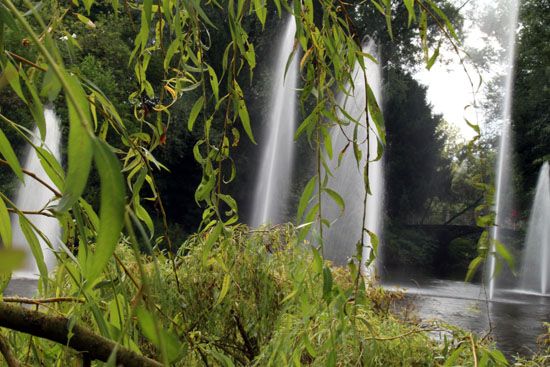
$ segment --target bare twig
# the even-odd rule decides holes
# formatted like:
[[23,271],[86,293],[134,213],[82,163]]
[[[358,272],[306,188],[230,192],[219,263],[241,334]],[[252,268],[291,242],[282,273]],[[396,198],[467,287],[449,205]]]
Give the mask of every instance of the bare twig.
[[478,367],[478,363],[476,351],[475,343],[471,334],[469,334],[468,337],[471,343],[472,355],[473,355],[474,363],[474,367]]
[[16,210],[12,208],[7,208],[8,211],[12,213],[21,213],[27,215],[40,215],[48,217],[55,217],[54,215],[43,210],[34,211]]
[[7,54],[14,59],[15,59],[18,61],[45,72],[47,71],[47,69],[41,66],[36,64],[25,58],[12,52],[8,51],[6,51]]
[[[53,193],[54,193],[56,197],[60,197],[63,195],[62,194],[49,184],[39,177],[34,173],[25,169],[22,169],[22,172],[31,177],[40,183],[47,188]],[[0,159],[0,164],[6,165],[10,165],[9,164],[6,160]]]
[[48,298],[38,299],[19,297],[4,297],[1,301],[8,303],[13,303],[28,304],[39,305],[51,303],[76,302],[74,303],[85,303],[84,299],[73,297],[62,297]]

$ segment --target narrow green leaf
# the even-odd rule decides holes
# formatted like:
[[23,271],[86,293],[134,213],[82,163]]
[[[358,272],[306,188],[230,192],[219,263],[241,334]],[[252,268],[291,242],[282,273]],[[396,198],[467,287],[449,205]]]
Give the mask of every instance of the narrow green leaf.
[[81,14],[77,13],[75,13],[76,16],[86,27],[91,28],[95,28],[96,26],[92,20]]
[[[68,97],[67,100],[70,126],[68,144],[68,169],[63,196],[58,206],[57,210],[62,212],[71,208],[78,200],[85,188],[91,167],[91,163],[93,152],[91,139],[89,131],[91,118],[86,95],[82,87],[76,78],[77,77],[66,75],[66,81],[76,99],[77,108]],[[84,115],[85,121],[81,120],[76,108],[81,110]]]
[[226,295],[229,289],[231,278],[229,274],[225,274],[223,281],[222,287],[219,295],[214,305],[214,307],[218,305],[222,302]]
[[219,83],[218,78],[216,73],[212,67],[208,65],[207,67],[209,74],[210,80],[210,84],[216,101],[220,100],[219,99]]
[[12,236],[10,216],[4,201],[0,195],[0,234],[4,247],[10,248],[12,244]]
[[307,206],[309,202],[315,188],[317,176],[313,176],[308,182],[305,187],[303,192],[300,198],[297,213],[297,220],[300,221]]
[[196,120],[199,114],[203,107],[205,101],[204,96],[200,96],[195,102],[192,108],[189,116],[188,125],[188,131],[192,131]]
[[82,0],[82,4],[83,3],[88,14],[90,13],[90,11],[91,7],[94,2],[94,0]]
[[412,20],[413,22],[416,18],[416,16],[414,8],[414,1],[416,0],[404,0],[404,3],[406,7],[408,14],[408,27],[410,27]]
[[341,215],[345,210],[345,203],[342,197],[335,191],[329,188],[324,188],[323,191],[325,191],[338,206],[339,206],[341,210]]
[[31,225],[24,215],[19,214],[19,219],[20,227],[28,244],[30,248],[39,271],[42,278],[47,280],[48,274],[48,270],[44,260],[44,256],[40,242],[37,237]]
[[123,224],[125,197],[124,181],[118,159],[105,142],[95,139],[93,141],[94,160],[100,177],[101,195],[101,201],[99,219],[99,226],[95,253],[87,259],[85,270],[85,276],[91,285],[103,270],[109,261],[114,251],[118,241]]
[[211,230],[207,237],[206,241],[203,247],[202,255],[201,257],[203,266],[206,266],[209,258],[212,247],[221,234],[223,228],[223,224],[219,221],[216,226],[215,226],[213,230]]
[[0,152],[7,162],[10,167],[22,183],[24,180],[23,172],[16,155],[9,141],[2,130],[0,128]]
[[53,154],[44,148],[40,147],[36,147],[36,152],[40,161],[42,167],[55,186],[58,188],[63,187],[64,183],[64,174],[63,169],[61,165],[54,156]]
[[311,247],[311,248],[313,255],[313,264],[312,262],[313,271],[318,274],[321,274],[323,270],[323,261],[318,249],[314,247]]
[[384,120],[382,112],[378,104],[375,96],[370,86],[371,85],[367,85],[368,108],[370,116],[376,127],[377,134],[380,141],[385,145],[386,143],[386,136]]
[[440,49],[440,45],[439,43],[433,54],[428,61],[426,66],[427,70],[430,70],[434,64],[436,60],[439,55]]
[[495,249],[497,254],[504,259],[511,270],[514,271],[515,267],[515,262],[514,258],[503,243],[497,240],[493,240],[495,244]]
[[255,144],[257,144],[254,138],[251,127],[250,123],[250,119],[244,98],[243,92],[238,83],[235,80],[234,84],[235,92],[237,93],[238,103],[238,114],[241,122],[246,133],[251,141]]
[[468,270],[465,279],[466,283],[467,282],[472,280],[477,270],[483,261],[483,257],[479,256],[478,256],[471,261],[468,267]]
[[4,66],[3,75],[8,81],[13,90],[15,91],[18,97],[26,103],[27,100],[22,90],[21,83],[19,77],[19,73],[16,67],[9,62],[7,62],[5,68]]

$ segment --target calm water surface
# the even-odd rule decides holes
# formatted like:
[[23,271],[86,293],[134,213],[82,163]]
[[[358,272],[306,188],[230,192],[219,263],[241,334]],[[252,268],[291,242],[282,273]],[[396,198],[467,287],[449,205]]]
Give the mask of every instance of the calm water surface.
[[537,338],[546,331],[542,322],[550,322],[550,296],[543,296],[539,294],[520,292],[513,290],[497,289],[493,300],[487,303],[484,288],[475,284],[445,280],[425,280],[419,281],[410,280],[406,281],[392,281],[384,282],[385,287],[391,289],[406,289],[407,300],[412,300],[417,314],[422,320],[431,320],[435,319],[470,330],[482,335],[491,330],[491,334],[500,349],[509,357],[516,354],[529,355],[537,350]]

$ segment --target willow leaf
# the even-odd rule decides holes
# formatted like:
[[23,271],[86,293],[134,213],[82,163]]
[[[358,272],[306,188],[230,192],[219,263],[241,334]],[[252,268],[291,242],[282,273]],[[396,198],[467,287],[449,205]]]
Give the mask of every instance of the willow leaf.
[[318,176],[313,176],[306,185],[304,190],[300,198],[297,213],[297,217],[298,221],[301,219],[309,202],[315,188],[317,177]]
[[43,279],[47,279],[48,275],[48,270],[45,262],[41,244],[36,235],[30,223],[23,214],[19,214],[19,219],[20,227],[29,246],[41,276]]
[[[68,144],[68,170],[65,182],[65,186],[62,198],[57,209],[60,211],[66,211],[74,205],[82,194],[85,188],[90,170],[93,153],[91,138],[89,131],[88,131],[91,118],[86,95],[78,80],[73,76],[66,75],[66,81],[72,93],[76,100],[77,107],[71,99],[67,98],[70,126]],[[79,109],[83,115],[84,122],[78,112]]]
[[188,122],[188,131],[192,131],[196,120],[204,104],[205,100],[204,96],[200,96],[196,101],[193,106],[191,110]]
[[242,90],[235,80],[234,87],[237,94],[238,102],[238,114],[244,129],[250,140],[255,144],[257,144],[254,138],[251,127],[249,114],[247,109]]
[[0,152],[7,162],[10,167],[22,183],[24,179],[22,170],[16,155],[9,141],[2,130],[0,130]]
[[99,227],[95,254],[88,258],[85,269],[85,275],[90,285],[96,279],[106,266],[113,253],[118,242],[123,223],[125,196],[124,181],[118,159],[105,142],[95,139],[93,140],[94,155],[94,160],[99,173],[101,189],[101,201],[99,217]]
[[0,195],[0,234],[3,243],[5,247],[10,248],[12,243],[12,235],[10,218],[8,210],[2,197]]

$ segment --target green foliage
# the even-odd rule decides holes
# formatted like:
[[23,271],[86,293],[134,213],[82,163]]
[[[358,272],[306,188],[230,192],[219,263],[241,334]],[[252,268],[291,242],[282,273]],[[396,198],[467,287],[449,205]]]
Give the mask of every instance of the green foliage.
[[[399,297],[376,288],[354,290],[354,273],[342,268],[333,267],[319,257],[318,253],[297,244],[294,229],[287,227],[253,230],[238,226],[229,233],[209,233],[193,235],[184,245],[178,258],[178,277],[184,286],[180,291],[173,280],[171,262],[163,253],[156,253],[156,258],[144,258],[126,245],[117,246],[116,255],[119,260],[109,262],[106,274],[111,274],[86,293],[88,301],[84,303],[55,303],[42,311],[69,314],[133,350],[154,356],[165,354],[168,361],[181,366],[210,365],[348,365],[358,363],[371,366],[415,365],[436,366],[454,354],[455,362],[470,364],[473,358],[470,347],[461,348],[457,356],[454,349],[466,344],[460,341],[467,337],[458,330],[450,330],[446,343],[438,344],[429,337],[429,331],[442,329],[442,325],[422,326],[405,323],[388,312],[388,308]],[[68,349],[37,338],[30,339],[23,334],[7,332],[17,356],[31,365],[40,361],[46,365],[62,359],[68,365],[73,365],[79,358]],[[72,275],[76,269],[68,263],[59,268],[46,296],[60,294],[72,294],[81,287]],[[141,274],[143,293],[131,297],[140,286],[136,281],[136,274]],[[494,351],[476,340],[478,350]],[[30,345],[36,353],[26,355],[26,345]]]

